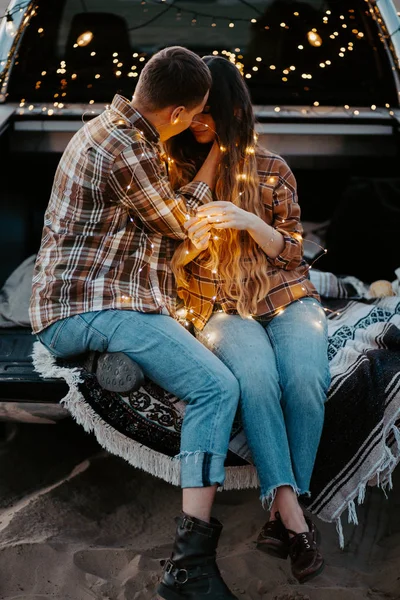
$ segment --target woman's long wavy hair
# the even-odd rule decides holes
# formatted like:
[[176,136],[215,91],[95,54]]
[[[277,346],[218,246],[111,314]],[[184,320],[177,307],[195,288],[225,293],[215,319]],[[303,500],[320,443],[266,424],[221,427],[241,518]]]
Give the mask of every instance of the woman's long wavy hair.
[[[263,206],[260,201],[259,182],[257,173],[255,123],[251,99],[248,89],[237,67],[224,58],[206,55],[203,59],[210,69],[214,83],[211,89],[207,104],[216,125],[217,140],[223,152],[215,189],[215,200],[230,201],[236,205],[263,218],[265,214]],[[208,248],[196,259],[203,267],[213,270],[217,270],[221,294],[236,301],[238,313],[244,318],[256,313],[258,302],[265,298],[269,290],[269,281],[267,275],[268,266],[267,257],[247,232],[231,229],[223,229],[212,235]],[[192,180],[210,150],[210,145],[198,144],[190,130],[186,131],[168,141],[166,149],[171,159],[170,178],[175,190]],[[187,242],[183,242],[176,251],[171,264],[178,286],[188,287],[187,273],[184,268]]]

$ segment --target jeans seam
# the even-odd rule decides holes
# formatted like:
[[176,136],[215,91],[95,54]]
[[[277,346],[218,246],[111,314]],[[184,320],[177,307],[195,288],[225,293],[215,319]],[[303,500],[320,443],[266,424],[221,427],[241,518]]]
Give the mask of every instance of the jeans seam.
[[103,351],[105,351],[108,345],[109,341],[107,337],[97,329],[90,324],[86,322],[82,315],[83,314],[78,314],[77,316],[84,324],[87,330],[91,331],[95,333],[100,337],[102,341]]
[[[214,354],[219,358],[232,373],[235,376],[231,370],[230,365],[229,367],[230,362],[229,360],[219,346],[213,343],[208,341],[208,340],[202,332],[198,332],[200,333],[200,338],[199,340],[206,348],[215,350]],[[203,343],[201,340],[202,337],[205,341]],[[222,358],[219,357],[221,356]]]
[[57,343],[62,332],[65,327],[67,322],[67,318],[65,319],[64,319],[62,323],[59,324],[59,326],[53,335],[50,342],[49,346],[54,350]]

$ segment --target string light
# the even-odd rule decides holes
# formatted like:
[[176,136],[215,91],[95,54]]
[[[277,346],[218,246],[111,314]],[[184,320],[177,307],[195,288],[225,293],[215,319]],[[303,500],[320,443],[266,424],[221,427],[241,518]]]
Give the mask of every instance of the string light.
[[87,46],[92,40],[93,38],[93,34],[91,31],[87,31],[78,36],[76,43],[79,47],[83,47]]
[[307,33],[307,39],[310,44],[311,45],[315,47],[320,47],[322,44],[322,39],[318,33],[314,31],[310,31],[308,32]]
[[[179,17],[183,14],[189,14],[194,15],[192,21],[197,22],[198,16],[207,16],[212,19],[211,26],[216,25],[218,19],[227,22],[229,26],[235,26],[236,21],[249,22],[248,17],[236,18],[233,20],[227,16],[220,16],[216,17],[210,14],[203,12],[198,12],[194,14],[190,9],[185,9],[180,7],[175,9]],[[322,44],[322,39],[315,27],[306,34],[310,44],[317,46]],[[87,44],[91,42],[93,33],[88,30],[78,37],[79,45]],[[357,39],[362,38],[364,34],[357,29],[352,28],[355,36],[356,34]],[[225,51],[231,61],[237,64],[236,60],[236,56],[232,53]],[[282,28],[289,28],[289,24],[283,20],[278,26]],[[114,72],[115,77],[121,77],[122,73],[118,64],[118,71]],[[125,76],[132,77],[138,77],[128,71]],[[318,63],[322,70],[327,63],[326,61],[323,63]],[[251,79],[251,73],[242,74],[248,79]],[[249,20],[252,24],[257,23],[257,19],[253,18]],[[261,62],[263,57],[256,57],[256,62]],[[257,72],[255,64],[251,69],[253,72]],[[299,44],[297,49],[304,49],[303,45]],[[300,12],[294,12],[293,16],[299,16]],[[333,35],[338,36],[339,34],[336,30]],[[327,11],[326,15],[331,15],[331,11]],[[144,62],[145,58],[141,57],[140,61]],[[243,71],[242,64],[238,68]],[[326,21],[327,16],[321,18]],[[164,13],[160,13],[160,15],[156,15],[157,18]],[[137,57],[137,52],[132,55]],[[239,48],[234,51],[240,52]],[[114,53],[115,57],[119,53]],[[243,54],[239,56],[243,59]],[[274,71],[274,66],[270,68]],[[282,80],[287,81],[287,77]],[[42,31],[44,28],[38,28]],[[293,65],[293,71],[296,65]],[[266,29],[270,29],[269,25]],[[354,10],[349,11],[354,13]],[[339,17],[342,19],[343,15]],[[93,52],[91,55],[95,55]],[[306,75],[312,75],[311,73]],[[288,75],[288,73],[283,74]]]
[[5,16],[6,20],[6,32],[12,37],[14,36],[16,32],[14,20],[11,13],[7,12]]

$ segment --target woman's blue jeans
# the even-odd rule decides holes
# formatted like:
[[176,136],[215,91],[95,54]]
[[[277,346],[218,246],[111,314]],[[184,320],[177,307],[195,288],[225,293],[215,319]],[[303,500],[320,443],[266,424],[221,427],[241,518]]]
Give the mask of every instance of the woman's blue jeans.
[[90,312],[62,319],[39,333],[38,338],[54,356],[65,358],[81,354],[90,350],[102,352],[123,352],[139,364],[146,376],[166,390],[187,403],[181,434],[181,484],[183,488],[204,487],[223,483],[225,475],[224,468],[233,421],[238,407],[239,395],[238,381],[228,368],[209,350],[170,316],[122,310],[106,310],[97,312]]
[[288,485],[298,494],[309,494],[310,481],[322,430],[324,415],[324,405],[330,380],[327,350],[328,341],[326,316],[320,304],[315,299],[305,298],[286,307],[283,313],[263,322],[252,319],[243,319],[239,316],[215,312],[202,332],[196,331],[197,337],[220,358],[236,377],[240,386],[240,404],[243,426],[260,481],[263,506],[271,507],[278,487]]

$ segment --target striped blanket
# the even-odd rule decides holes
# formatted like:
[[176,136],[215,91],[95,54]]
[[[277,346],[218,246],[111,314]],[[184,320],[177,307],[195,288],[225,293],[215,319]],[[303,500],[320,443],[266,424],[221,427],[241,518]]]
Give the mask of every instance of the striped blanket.
[[[377,299],[368,298],[368,287],[353,277],[337,277],[333,274],[313,271],[312,279],[321,295],[328,314],[330,368],[332,377],[328,398],[324,428],[311,483],[311,498],[302,499],[304,506],[312,513],[327,522],[336,522],[342,547],[341,515],[347,510],[350,521],[357,523],[356,504],[363,501],[368,485],[377,485],[384,490],[391,488],[391,475],[400,458],[400,296]],[[174,457],[179,451],[180,429],[185,407],[183,402],[148,381],[136,392],[125,397],[101,390],[94,375],[83,370],[79,365],[54,359],[40,343],[34,345],[33,360],[36,370],[44,377],[62,377],[69,386],[69,393],[62,401],[77,422],[94,435],[105,449],[123,458],[133,465],[174,484],[179,485],[179,461]],[[234,423],[228,457],[225,489],[240,489],[258,486],[258,481],[239,418]]]

